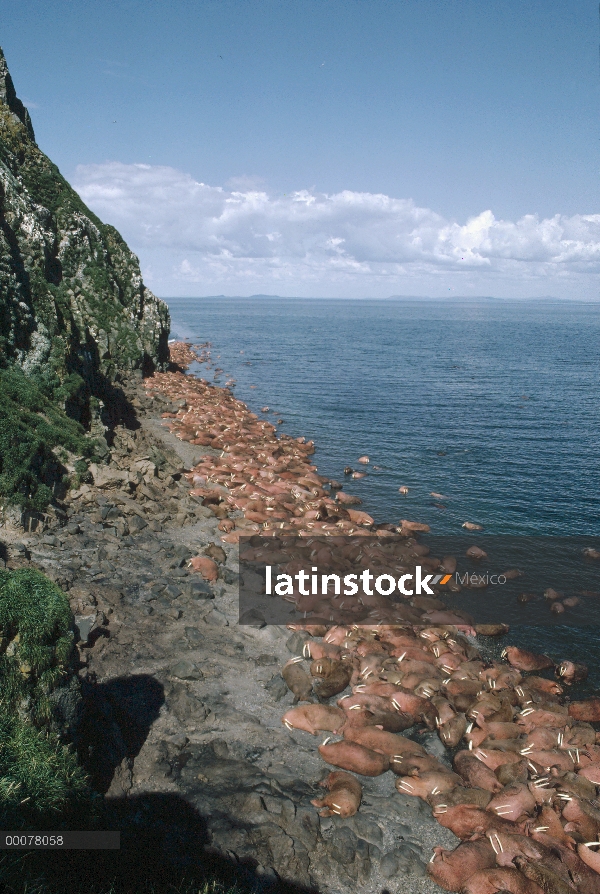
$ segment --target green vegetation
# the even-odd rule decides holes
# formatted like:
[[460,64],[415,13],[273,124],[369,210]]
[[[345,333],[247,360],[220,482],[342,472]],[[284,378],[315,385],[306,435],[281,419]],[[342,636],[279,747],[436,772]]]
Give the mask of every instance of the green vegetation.
[[[31,718],[38,726],[48,721],[50,716],[49,695],[67,671],[73,644],[70,607],[66,596],[53,582],[34,569],[26,568],[12,572],[0,571],[0,626],[3,648],[0,655],[0,687],[4,720],[16,713],[25,698],[32,702]],[[0,733],[0,742],[5,738]]]
[[2,705],[0,720],[0,827],[6,829],[45,827],[49,818],[56,824],[81,809],[90,814],[90,787],[72,749],[60,742],[56,734],[50,731],[51,708],[50,695],[68,672],[73,648],[70,607],[66,595],[39,571],[27,568],[11,572],[0,570],[0,701]]
[[75,398],[82,387],[84,381],[74,373],[61,382],[57,377],[27,376],[16,366],[0,370],[0,501],[38,510],[45,509],[52,496],[52,486],[60,477],[61,467],[53,450],[61,447],[76,455],[90,457],[94,450],[94,443],[86,437],[83,427],[68,416],[63,408],[66,402]]

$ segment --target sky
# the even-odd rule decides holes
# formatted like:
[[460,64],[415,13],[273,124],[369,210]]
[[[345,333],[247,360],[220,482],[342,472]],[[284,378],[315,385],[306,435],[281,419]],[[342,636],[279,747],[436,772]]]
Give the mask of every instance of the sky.
[[2,18],[0,40],[19,96],[29,106],[38,143],[101,218],[117,227],[139,257],[146,283],[160,296],[276,294],[309,297],[385,297],[396,295],[600,298],[599,18],[597,0],[55,0],[18,0]]

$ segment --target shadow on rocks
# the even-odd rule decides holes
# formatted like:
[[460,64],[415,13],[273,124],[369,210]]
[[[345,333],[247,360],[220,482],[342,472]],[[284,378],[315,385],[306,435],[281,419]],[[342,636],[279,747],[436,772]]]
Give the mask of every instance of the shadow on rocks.
[[6,879],[6,892],[24,892],[28,876],[42,881],[44,894],[107,894],[193,894],[197,894],[207,882],[212,884],[213,894],[224,893],[235,887],[237,894],[310,894],[310,889],[278,878],[275,873],[265,870],[250,858],[242,862],[210,852],[210,842],[205,820],[186,800],[176,794],[148,794],[105,801],[102,823],[103,830],[121,831],[120,850],[50,851],[33,853],[24,874],[11,878],[10,867],[0,866],[0,882]]
[[[94,789],[103,794],[107,793],[113,784],[120,782],[120,787],[124,794],[131,786],[127,784],[127,776],[148,735],[151,726],[158,716],[165,699],[164,688],[152,675],[141,674],[127,677],[119,677],[100,684],[86,681],[82,687],[85,709],[78,737],[78,749],[81,760],[91,778]],[[111,794],[120,794],[117,784]]]

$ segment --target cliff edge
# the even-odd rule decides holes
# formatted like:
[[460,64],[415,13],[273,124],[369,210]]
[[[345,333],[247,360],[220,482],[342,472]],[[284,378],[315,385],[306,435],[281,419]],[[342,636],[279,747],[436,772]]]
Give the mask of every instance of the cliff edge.
[[114,228],[99,221],[37,145],[29,113],[18,98],[4,56],[0,48],[0,368],[16,364],[27,374],[51,371],[62,380],[70,374],[79,374],[92,394],[98,391],[98,381],[113,381],[120,370],[142,369],[145,373],[164,368],[168,358],[169,315],[167,306],[143,285],[138,260]]

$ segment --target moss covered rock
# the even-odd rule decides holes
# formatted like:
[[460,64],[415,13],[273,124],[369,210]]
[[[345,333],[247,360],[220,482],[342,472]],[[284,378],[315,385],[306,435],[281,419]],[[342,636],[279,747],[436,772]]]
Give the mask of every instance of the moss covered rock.
[[95,392],[98,378],[112,380],[120,369],[144,369],[163,368],[168,358],[169,313],[166,305],[144,287],[138,261],[114,228],[104,224],[89,210],[53,164],[37,146],[29,114],[16,95],[4,56],[0,49],[0,366],[14,361],[28,374],[49,368],[63,378],[76,372]]

